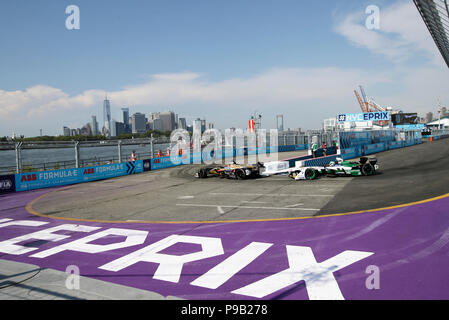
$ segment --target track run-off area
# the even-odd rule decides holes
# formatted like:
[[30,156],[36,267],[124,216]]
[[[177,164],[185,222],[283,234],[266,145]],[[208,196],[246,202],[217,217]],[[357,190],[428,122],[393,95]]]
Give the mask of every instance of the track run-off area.
[[[201,166],[189,165],[67,187],[18,193],[0,197],[0,275],[5,264],[15,262],[41,270],[66,271],[68,266],[77,266],[82,277],[81,286],[90,281],[99,281],[88,287],[93,291],[112,286],[124,286],[132,298],[145,297],[145,293],[151,293],[150,298],[219,299],[449,299],[449,209],[449,138],[376,154],[381,171],[377,176],[346,178],[322,178],[311,181],[296,181],[283,176],[240,181],[212,178],[197,180],[192,175]],[[23,289],[29,278],[25,277],[4,287],[0,281],[0,295],[2,299],[40,289],[36,287]],[[83,296],[73,291],[60,293],[60,287],[54,297],[66,299]],[[294,157],[298,154],[282,154],[282,158]]]

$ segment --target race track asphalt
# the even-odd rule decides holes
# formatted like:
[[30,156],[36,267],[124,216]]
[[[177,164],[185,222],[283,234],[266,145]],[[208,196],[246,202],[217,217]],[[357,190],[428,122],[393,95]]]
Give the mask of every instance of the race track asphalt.
[[[47,194],[32,204],[33,212],[56,217],[111,221],[149,221],[153,222],[208,221],[212,222],[292,218],[332,214],[389,207],[422,200],[449,193],[449,184],[447,180],[449,172],[449,139],[444,139],[404,148],[383,152],[370,157],[377,157],[380,170],[379,175],[364,177],[325,177],[311,181],[294,181],[285,176],[278,176],[240,181],[215,178],[201,179],[193,178],[194,173],[203,165],[188,165],[106,180],[60,188]],[[303,152],[280,153],[278,158],[283,159],[303,155]]]
[[388,207],[427,199],[449,193],[449,139],[443,139],[405,148],[387,151],[369,157],[377,157],[381,169],[379,174],[375,176],[359,177],[353,179],[330,201],[322,208],[317,215],[323,215]]

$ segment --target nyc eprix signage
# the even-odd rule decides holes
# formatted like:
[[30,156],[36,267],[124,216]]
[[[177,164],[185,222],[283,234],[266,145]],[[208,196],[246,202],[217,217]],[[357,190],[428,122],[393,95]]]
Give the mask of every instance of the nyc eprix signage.
[[66,185],[111,178],[126,175],[143,172],[143,160],[138,161],[91,167],[37,172],[18,174],[15,175],[16,192]]
[[338,117],[338,122],[356,122],[377,121],[389,121],[390,119],[390,112],[369,112],[367,113],[360,113],[344,114],[340,114]]

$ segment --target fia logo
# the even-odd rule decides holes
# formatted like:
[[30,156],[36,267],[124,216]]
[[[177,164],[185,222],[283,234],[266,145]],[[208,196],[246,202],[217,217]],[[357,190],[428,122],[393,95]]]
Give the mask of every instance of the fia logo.
[[338,116],[338,121],[343,122],[346,120],[346,115],[344,114],[342,114]]
[[0,180],[0,189],[4,190],[9,189],[12,187],[12,183],[11,180],[7,179],[9,180]]

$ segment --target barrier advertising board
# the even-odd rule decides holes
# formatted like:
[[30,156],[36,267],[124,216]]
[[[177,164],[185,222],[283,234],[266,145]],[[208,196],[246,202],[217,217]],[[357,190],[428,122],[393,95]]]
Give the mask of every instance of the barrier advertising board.
[[67,185],[104,179],[144,172],[143,164],[143,160],[137,161],[91,167],[38,172],[24,173],[15,175],[16,184],[15,188],[17,192],[43,188]]
[[3,194],[14,192],[15,192],[15,176],[13,175],[4,175],[0,176],[0,195]]

